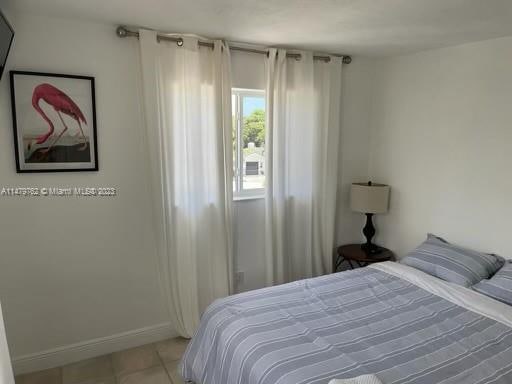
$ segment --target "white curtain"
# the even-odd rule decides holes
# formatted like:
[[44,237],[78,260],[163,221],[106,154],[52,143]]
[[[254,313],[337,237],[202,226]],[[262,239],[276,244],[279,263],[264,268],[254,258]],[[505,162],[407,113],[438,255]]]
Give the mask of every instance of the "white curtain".
[[267,122],[266,145],[267,179],[266,198],[266,260],[267,284],[272,285],[323,274],[331,271],[334,236],[339,132],[340,128],[340,105],[342,58],[331,57],[329,62],[315,61],[311,52],[301,52],[301,59],[287,58],[285,49],[270,49],[267,65]]
[[155,222],[155,239],[158,251],[161,283],[166,296],[172,321],[179,334],[185,337],[191,337],[197,327],[201,312],[215,299],[226,296],[232,291],[233,280],[232,253],[232,141],[230,65],[229,48],[221,41],[214,41],[214,48],[199,47],[197,38],[185,36],[182,48],[171,42],[157,42],[156,32],[140,30],[140,46],[147,146],[150,154],[150,170]]

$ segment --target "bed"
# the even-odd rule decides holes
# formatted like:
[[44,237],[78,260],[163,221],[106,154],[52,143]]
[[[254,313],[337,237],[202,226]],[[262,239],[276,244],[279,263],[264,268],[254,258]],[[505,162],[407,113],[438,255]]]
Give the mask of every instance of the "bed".
[[365,374],[375,374],[383,383],[406,384],[462,383],[467,384],[512,383],[512,307],[464,287],[443,281],[409,266],[392,262],[385,262],[363,268],[239,294],[214,302],[204,314],[195,336],[190,343],[181,363],[181,372],[186,381],[201,384],[325,384],[334,378],[350,378]]

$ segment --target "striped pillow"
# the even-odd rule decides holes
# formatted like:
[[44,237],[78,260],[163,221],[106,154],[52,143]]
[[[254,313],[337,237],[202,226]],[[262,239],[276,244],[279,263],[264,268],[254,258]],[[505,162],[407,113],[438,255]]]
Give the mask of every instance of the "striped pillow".
[[500,256],[478,252],[451,244],[439,237],[429,234],[425,242],[407,255],[400,262],[447,281],[468,287],[478,283],[483,279],[489,278],[501,268],[505,262]]
[[471,288],[481,293],[508,304],[512,305],[512,262],[507,262],[491,279],[487,279],[483,280]]

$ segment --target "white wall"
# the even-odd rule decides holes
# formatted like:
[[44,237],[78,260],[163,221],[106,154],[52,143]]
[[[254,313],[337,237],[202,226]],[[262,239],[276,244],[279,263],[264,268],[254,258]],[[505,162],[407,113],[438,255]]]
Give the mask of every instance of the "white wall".
[[158,288],[155,252],[151,242],[149,207],[140,135],[141,131],[140,101],[138,97],[136,40],[116,38],[113,26],[8,13],[16,31],[16,39],[6,69],[31,70],[95,76],[99,158],[100,172],[28,174],[15,174],[8,71],[0,82],[0,186],[55,186],[105,186],[117,188],[118,196],[111,198],[77,198],[71,197],[21,198],[0,196],[0,297],[3,306],[9,344],[14,357],[21,356],[168,322],[165,307]]
[[370,108],[372,96],[375,67],[374,60],[370,59],[355,57],[350,65],[343,65],[341,113],[341,127],[339,161],[337,207],[337,228],[336,233],[337,245],[361,242],[363,238],[362,231],[364,224],[364,215],[352,212],[349,205],[350,197],[350,185],[354,182],[363,182],[368,180],[370,125]]
[[235,269],[237,271],[243,272],[243,279],[237,282],[236,287],[237,292],[241,292],[264,287],[266,282],[265,273],[265,251],[264,247],[265,231],[265,209],[264,199],[237,200],[234,205],[234,247],[235,253],[234,257]]
[[382,60],[376,66],[376,83],[372,116],[372,141],[370,167],[370,176],[376,181],[388,183],[392,186],[390,214],[378,216],[379,231],[377,240],[402,255],[422,241],[428,231],[438,234],[454,242],[485,251],[494,251],[508,257],[512,256],[509,219],[512,215],[510,166],[512,161],[512,37],[486,41]]
[[257,89],[264,90],[266,85],[265,64],[265,55],[241,51],[231,50],[231,57],[232,85],[234,88]]

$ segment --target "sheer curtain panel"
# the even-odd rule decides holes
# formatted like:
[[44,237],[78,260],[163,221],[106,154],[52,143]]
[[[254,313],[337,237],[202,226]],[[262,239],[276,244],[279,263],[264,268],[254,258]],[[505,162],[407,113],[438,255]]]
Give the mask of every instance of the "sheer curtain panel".
[[232,146],[230,60],[228,47],[221,41],[215,41],[213,49],[199,46],[197,38],[185,36],[182,48],[172,42],[158,42],[155,31],[140,30],[140,47],[147,147],[149,152],[151,182],[155,223],[155,239],[158,251],[161,284],[166,297],[172,322],[180,335],[186,337],[192,336],[198,324],[201,312],[215,299],[228,295],[232,290],[233,279],[232,246]]
[[267,91],[266,181],[266,260],[267,284],[272,285],[323,274],[331,271],[334,236],[339,134],[340,128],[340,103],[342,58],[330,56],[330,62],[314,61],[312,52],[301,52],[301,59],[287,58],[285,49],[271,49],[267,62]]

